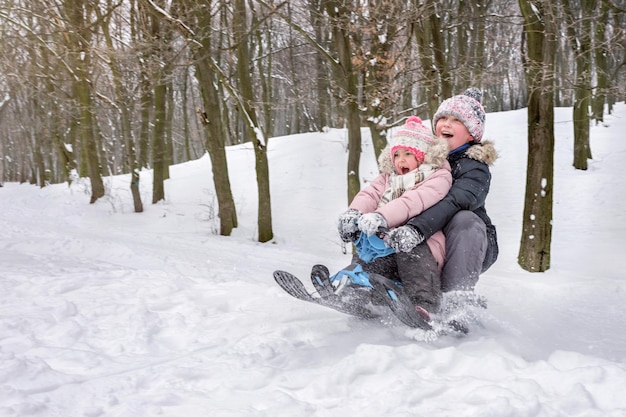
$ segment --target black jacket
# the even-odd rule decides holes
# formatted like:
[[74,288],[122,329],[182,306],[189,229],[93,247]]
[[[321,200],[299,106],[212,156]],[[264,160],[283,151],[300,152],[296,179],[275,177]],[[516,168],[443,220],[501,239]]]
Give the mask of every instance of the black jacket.
[[485,201],[489,191],[491,178],[489,167],[497,158],[497,153],[492,142],[487,141],[482,143],[472,145],[465,151],[449,155],[448,160],[452,168],[453,184],[447,196],[438,203],[409,220],[407,224],[419,230],[426,240],[436,232],[442,229],[456,213],[462,210],[471,210],[486,223],[488,242],[488,247],[483,266],[483,272],[496,260],[498,252],[496,231],[487,213],[485,206]]

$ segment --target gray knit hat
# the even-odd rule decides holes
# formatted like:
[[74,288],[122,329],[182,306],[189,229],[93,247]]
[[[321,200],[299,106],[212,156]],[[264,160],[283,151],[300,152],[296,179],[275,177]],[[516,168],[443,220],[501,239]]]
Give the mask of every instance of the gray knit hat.
[[464,124],[473,138],[475,142],[480,142],[483,138],[485,119],[485,111],[481,103],[482,93],[478,88],[470,87],[461,95],[454,96],[445,100],[439,107],[433,118],[432,125],[434,130],[439,119],[444,116],[451,116],[456,118]]

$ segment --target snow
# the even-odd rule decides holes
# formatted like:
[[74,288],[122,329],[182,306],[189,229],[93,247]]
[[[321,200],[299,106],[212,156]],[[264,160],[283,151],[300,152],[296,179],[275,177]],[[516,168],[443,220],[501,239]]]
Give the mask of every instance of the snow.
[[[85,180],[42,188],[8,182],[0,191],[0,416],[119,416],[246,416],[464,416],[497,417],[626,416],[626,314],[624,309],[626,258],[626,182],[621,159],[626,153],[626,105],[619,103],[603,125],[590,128],[593,157],[587,171],[574,171],[571,109],[556,108],[556,142],[553,235],[550,271],[538,274],[527,273],[516,264],[522,225],[526,156],[526,110],[488,114],[486,137],[494,140],[500,156],[494,167],[488,210],[499,231],[500,259],[480,280],[477,291],[490,301],[482,325],[465,337],[446,336],[427,343],[402,325],[363,321],[288,297],[273,281],[272,271],[282,268],[306,279],[314,263],[325,263],[333,272],[350,263],[336,234],[336,216],[347,208],[345,129],[269,139],[268,143],[275,240],[264,244],[256,242],[257,209],[254,152],[249,144],[228,148],[229,171],[240,224],[231,237],[218,237],[209,157],[171,167],[165,202],[145,206],[145,213],[133,214],[128,175],[105,179],[108,195],[91,206]],[[360,174],[365,182],[376,176],[376,164],[366,128]],[[151,172],[143,171],[141,185],[143,201],[150,201]]]

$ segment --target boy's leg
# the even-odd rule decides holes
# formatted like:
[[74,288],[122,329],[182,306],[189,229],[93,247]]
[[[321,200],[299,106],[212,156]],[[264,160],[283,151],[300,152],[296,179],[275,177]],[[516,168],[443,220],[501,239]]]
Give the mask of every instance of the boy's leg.
[[439,306],[441,296],[440,273],[437,263],[427,244],[417,245],[410,253],[402,252],[396,253],[396,258],[398,275],[403,284],[404,291],[414,304],[424,308],[429,312],[436,312]]
[[470,211],[465,210],[457,213],[443,229],[446,240],[446,257],[441,277],[442,291],[473,290],[478,280],[487,249],[486,225],[477,215]]

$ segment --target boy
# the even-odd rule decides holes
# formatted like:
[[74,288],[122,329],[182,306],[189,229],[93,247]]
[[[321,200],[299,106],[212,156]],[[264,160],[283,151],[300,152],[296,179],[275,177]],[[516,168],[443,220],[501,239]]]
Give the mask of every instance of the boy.
[[489,190],[491,177],[489,167],[497,158],[497,153],[492,142],[482,142],[485,119],[485,112],[481,104],[482,93],[478,89],[470,88],[460,95],[445,100],[434,115],[432,123],[437,136],[444,138],[450,146],[450,152],[447,158],[452,168],[453,184],[447,196],[432,207],[409,220],[406,225],[391,231],[387,243],[398,252],[410,252],[435,233],[442,230],[446,237],[446,257],[441,277],[442,292],[461,291],[473,291],[481,273],[487,270],[497,260],[498,250],[496,230],[487,214],[485,202]]

